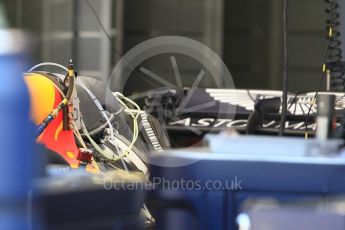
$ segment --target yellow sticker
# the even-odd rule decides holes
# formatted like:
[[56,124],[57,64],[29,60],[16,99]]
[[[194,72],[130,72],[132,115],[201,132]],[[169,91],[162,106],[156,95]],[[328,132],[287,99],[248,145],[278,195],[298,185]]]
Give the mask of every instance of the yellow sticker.
[[75,158],[73,153],[69,151],[65,153],[68,154],[66,155],[70,158],[74,159]]

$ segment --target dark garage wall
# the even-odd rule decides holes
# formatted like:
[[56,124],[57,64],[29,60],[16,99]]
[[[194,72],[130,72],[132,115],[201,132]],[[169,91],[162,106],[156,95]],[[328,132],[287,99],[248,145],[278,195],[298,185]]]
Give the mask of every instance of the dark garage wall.
[[[282,28],[282,1],[272,0],[258,0],[254,1],[248,0],[240,1],[226,1],[224,56],[225,61],[233,74],[237,87],[242,88],[281,89],[282,55],[282,38],[281,34]],[[323,61],[323,54],[326,44],[325,33],[326,19],[326,15],[324,11],[327,4],[320,0],[289,0],[289,37],[288,41],[289,63],[289,75],[290,79],[289,86],[290,91],[316,90],[321,74],[321,68]]]

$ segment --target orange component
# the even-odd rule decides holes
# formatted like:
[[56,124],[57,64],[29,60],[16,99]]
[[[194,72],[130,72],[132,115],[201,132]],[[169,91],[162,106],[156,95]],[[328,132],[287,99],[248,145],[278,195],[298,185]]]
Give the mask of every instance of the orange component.
[[[63,99],[63,98],[59,91],[51,80],[44,76],[37,73],[30,73],[25,75],[24,79],[28,87],[31,99],[31,118],[38,126],[49,114]],[[76,144],[73,131],[63,131],[63,112],[61,111],[58,115],[48,126],[37,140],[39,142],[45,145],[49,149],[56,152],[62,156],[70,166],[72,168],[78,168],[81,162],[77,159],[80,154],[80,151]],[[94,173],[100,172],[97,165],[93,159],[92,164],[87,164],[87,171]]]

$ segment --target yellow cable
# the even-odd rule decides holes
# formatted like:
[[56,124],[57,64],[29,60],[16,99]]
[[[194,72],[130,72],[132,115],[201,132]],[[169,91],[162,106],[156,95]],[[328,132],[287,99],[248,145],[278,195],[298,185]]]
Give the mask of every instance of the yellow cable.
[[87,149],[87,147],[83,139],[82,138],[82,137],[80,133],[77,129],[75,125],[75,121],[72,121],[72,124],[74,128],[74,131],[73,129],[74,134],[79,141],[83,148]]
[[[119,156],[110,160],[115,161],[116,161],[120,160],[128,155],[132,149],[134,145],[137,140],[139,133],[138,121],[137,120],[139,116],[140,112],[140,108],[135,102],[119,93],[115,93],[116,97],[116,98],[123,107],[128,110],[128,112],[130,116],[133,120],[133,135],[131,143],[128,146],[124,152],[124,153]],[[83,121],[81,122],[83,131],[86,136],[95,149],[100,153],[105,156],[107,155],[100,147],[92,138],[89,134],[89,133]],[[133,112],[124,101],[125,101],[133,105],[136,109],[136,114],[133,113]]]
[[101,154],[110,160],[115,161],[121,160],[120,159],[124,156],[120,156],[116,158],[114,157],[111,159],[106,156],[109,155],[105,153],[101,148],[93,139],[90,135],[83,121],[81,121],[82,129],[84,133],[94,148]]
[[[116,98],[123,107],[127,109],[129,114],[133,120],[133,136],[132,141],[125,151],[124,150],[124,155],[128,155],[129,153],[132,149],[138,137],[139,133],[138,122],[137,120],[140,114],[140,108],[135,102],[130,99],[126,97],[123,94],[116,92],[114,94]],[[125,101],[133,105],[136,109],[136,113],[134,116],[133,112],[124,101]]]

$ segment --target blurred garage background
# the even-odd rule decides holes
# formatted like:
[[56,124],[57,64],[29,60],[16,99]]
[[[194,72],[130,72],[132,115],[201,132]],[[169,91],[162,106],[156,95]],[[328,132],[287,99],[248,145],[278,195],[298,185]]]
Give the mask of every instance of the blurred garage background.
[[[82,74],[102,78],[107,77],[120,57],[137,44],[153,37],[168,35],[175,35],[187,37],[199,41],[209,47],[222,57],[233,76],[236,88],[281,89],[282,61],[282,1],[272,0],[243,0],[239,1],[227,0],[87,0],[4,0],[12,26],[24,28],[34,33],[38,45],[34,53],[34,62],[51,61],[65,64],[68,59],[72,56]],[[290,77],[289,90],[293,92],[315,90],[320,76],[324,50],[326,46],[326,23],[327,15],[325,11],[329,4],[321,0],[290,0],[289,13],[289,71]],[[193,65],[186,65],[181,68],[186,68],[184,78],[188,80],[188,73],[193,76]],[[345,8],[345,4],[341,4],[341,9]]]

